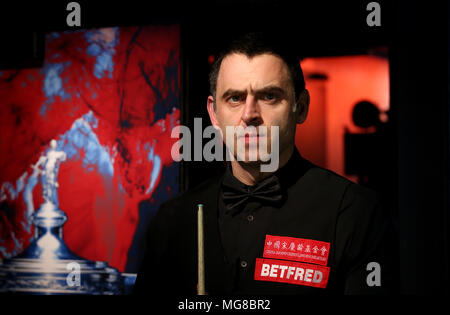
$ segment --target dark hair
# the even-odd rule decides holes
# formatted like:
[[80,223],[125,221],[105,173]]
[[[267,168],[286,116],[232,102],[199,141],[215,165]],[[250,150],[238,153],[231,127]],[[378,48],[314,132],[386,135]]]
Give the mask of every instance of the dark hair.
[[210,93],[215,97],[219,71],[222,62],[225,57],[234,53],[243,54],[250,58],[263,54],[271,54],[279,57],[284,61],[287,66],[293,84],[296,100],[305,87],[305,83],[302,70],[300,64],[300,59],[289,49],[287,42],[282,39],[280,35],[278,35],[266,32],[249,32],[251,33],[246,33],[231,41],[230,45],[220,52],[217,58],[213,64],[209,75]]

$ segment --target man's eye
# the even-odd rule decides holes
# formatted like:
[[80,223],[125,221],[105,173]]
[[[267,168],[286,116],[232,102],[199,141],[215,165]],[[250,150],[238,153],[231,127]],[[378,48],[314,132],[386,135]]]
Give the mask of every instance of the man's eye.
[[235,103],[240,101],[241,99],[241,97],[236,95],[232,96],[231,96],[229,100],[230,100],[230,101]]
[[264,100],[271,101],[275,100],[276,98],[275,94],[273,93],[268,93],[264,95]]

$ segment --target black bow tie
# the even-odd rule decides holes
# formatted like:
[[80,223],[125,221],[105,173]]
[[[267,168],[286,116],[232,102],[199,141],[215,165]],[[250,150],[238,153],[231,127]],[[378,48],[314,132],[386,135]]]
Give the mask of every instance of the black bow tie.
[[227,211],[229,211],[233,214],[239,211],[245,203],[248,200],[252,198],[261,201],[269,203],[275,203],[281,200],[283,196],[280,183],[276,176],[270,176],[254,186],[250,187],[242,187],[242,185],[237,185],[230,182],[231,181],[224,180],[222,187],[222,198],[225,204]]

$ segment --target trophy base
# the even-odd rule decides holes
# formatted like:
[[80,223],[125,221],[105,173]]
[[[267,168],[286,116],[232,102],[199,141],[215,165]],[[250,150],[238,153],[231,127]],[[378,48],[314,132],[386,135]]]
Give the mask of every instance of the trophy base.
[[123,288],[122,276],[116,269],[109,267],[107,263],[103,262],[94,262],[86,260],[62,260],[48,261],[31,258],[12,258],[14,259],[5,260],[0,267],[0,292],[10,294],[36,294],[43,295],[47,294],[51,295],[66,294],[92,294],[111,295],[122,294]]
[[123,294],[123,280],[120,272],[109,266],[106,262],[90,261],[78,256],[71,251],[60,237],[58,229],[52,229],[38,228],[38,238],[34,239],[25,251],[13,258],[5,260],[0,267],[0,293],[17,294],[100,294],[104,295]]

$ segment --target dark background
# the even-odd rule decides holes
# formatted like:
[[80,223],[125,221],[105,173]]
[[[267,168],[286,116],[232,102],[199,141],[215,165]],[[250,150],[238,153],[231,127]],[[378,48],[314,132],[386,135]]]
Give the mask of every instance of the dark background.
[[[389,137],[391,145],[385,145],[389,157],[376,166],[387,178],[385,187],[378,187],[385,192],[398,224],[399,236],[401,293],[410,294],[436,294],[449,293],[449,155],[449,109],[448,22],[448,8],[444,0],[439,8],[424,2],[420,3],[403,0],[391,1],[377,1],[381,7],[381,27],[368,27],[366,21],[368,1],[264,1],[210,1],[206,2],[182,1],[123,1],[117,2],[95,1],[78,1],[81,6],[81,28],[66,26],[66,6],[69,1],[60,1],[53,3],[2,3],[0,7],[0,69],[40,66],[44,58],[44,32],[116,26],[181,23],[182,41],[182,125],[192,125],[194,117],[202,117],[204,125],[209,120],[206,110],[206,99],[209,89],[207,77],[209,69],[208,56],[215,54],[228,36],[240,31],[263,28],[276,28],[292,43],[292,47],[300,57],[331,56],[362,54],[372,51],[388,52],[390,66],[390,120]],[[222,163],[192,162],[183,164],[181,186],[184,190],[195,185],[224,167]]]

